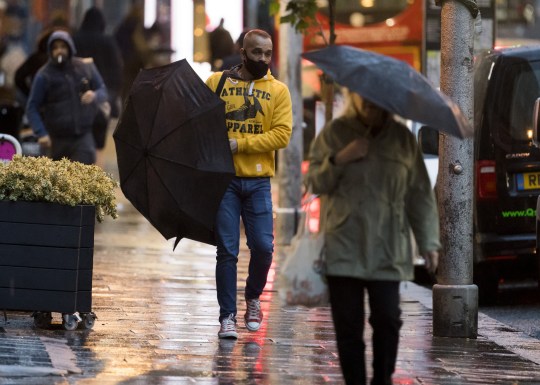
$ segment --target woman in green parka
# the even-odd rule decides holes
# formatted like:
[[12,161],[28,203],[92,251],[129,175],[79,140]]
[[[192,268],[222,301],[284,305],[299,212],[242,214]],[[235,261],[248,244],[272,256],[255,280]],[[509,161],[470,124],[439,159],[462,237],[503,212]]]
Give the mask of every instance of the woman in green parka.
[[352,92],[347,95],[348,103],[344,115],[327,124],[312,144],[309,157],[310,165],[307,179],[312,191],[325,197],[325,213],[324,224],[328,285],[341,367],[347,385],[366,384],[364,329],[364,290],[368,292],[370,311],[369,321],[373,329],[373,385],[391,384],[397,356],[400,326],[399,287],[400,281],[413,279],[414,273],[410,229],[412,229],[419,249],[426,261],[426,265],[432,273],[436,270],[440,246],[438,214],[434,195],[421,152],[414,136],[404,125],[396,121],[390,113]]

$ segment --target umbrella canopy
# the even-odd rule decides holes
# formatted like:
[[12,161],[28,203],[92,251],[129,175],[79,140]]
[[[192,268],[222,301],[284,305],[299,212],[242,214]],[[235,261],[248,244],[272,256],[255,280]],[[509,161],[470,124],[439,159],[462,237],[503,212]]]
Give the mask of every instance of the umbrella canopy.
[[116,147],[121,189],[131,203],[166,239],[177,237],[176,245],[182,237],[215,245],[213,229],[216,213],[223,195],[235,172],[226,129],[224,103],[203,82],[184,59],[168,65],[140,71],[133,84],[118,124],[113,135]]
[[429,126],[446,133],[461,138],[470,136],[474,133],[472,127],[457,105],[447,96],[432,86],[428,79],[405,62],[383,55],[369,51],[342,45],[333,45],[323,49],[307,52],[301,56],[314,63],[337,83],[350,89],[375,104],[395,114]]

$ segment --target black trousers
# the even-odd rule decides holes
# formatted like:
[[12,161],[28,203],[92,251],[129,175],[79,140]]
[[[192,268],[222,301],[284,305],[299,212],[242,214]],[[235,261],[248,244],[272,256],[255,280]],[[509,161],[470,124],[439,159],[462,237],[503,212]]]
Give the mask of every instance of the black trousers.
[[65,157],[73,161],[77,161],[89,165],[96,163],[96,148],[94,138],[92,132],[90,131],[80,136],[66,137],[51,137],[51,147],[49,156],[54,160],[59,160]]
[[363,336],[365,323],[364,294],[366,289],[369,299],[370,313],[369,322],[373,330],[373,374],[372,385],[392,385],[392,375],[394,371],[397,357],[399,338],[399,331],[402,324],[399,303],[399,281],[369,281],[348,277],[328,276],[328,281],[332,314],[336,336],[340,363],[344,378],[347,385],[366,385],[365,345]]

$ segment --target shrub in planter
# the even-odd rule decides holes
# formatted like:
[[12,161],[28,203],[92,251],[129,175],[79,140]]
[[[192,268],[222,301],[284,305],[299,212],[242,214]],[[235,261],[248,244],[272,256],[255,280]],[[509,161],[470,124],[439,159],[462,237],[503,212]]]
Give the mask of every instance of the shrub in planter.
[[0,166],[0,200],[47,202],[73,206],[78,205],[95,205],[97,220],[101,222],[109,214],[113,219],[117,217],[115,198],[115,189],[119,184],[99,167],[94,165],[87,165],[65,159],[54,161],[45,157],[27,157],[16,155],[12,161]]
[[92,327],[95,317],[91,310],[92,270],[93,264],[94,229],[95,220],[102,221],[107,214],[116,219],[115,189],[119,184],[100,168],[66,160],[55,161],[44,157],[27,157],[15,156],[12,161],[0,166],[0,308],[6,309],[35,311],[36,326],[45,326],[50,320],[50,312],[64,312],[63,323],[65,328],[70,330],[77,326],[79,319],[74,313],[81,313],[85,327]]

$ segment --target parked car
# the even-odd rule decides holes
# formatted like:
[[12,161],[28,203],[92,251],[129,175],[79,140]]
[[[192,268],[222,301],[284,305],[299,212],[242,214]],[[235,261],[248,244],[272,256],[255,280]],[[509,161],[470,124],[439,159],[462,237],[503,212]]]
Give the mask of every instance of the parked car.
[[488,52],[479,57],[475,70],[474,123],[475,127],[474,148],[475,170],[474,253],[474,279],[479,288],[480,301],[487,302],[496,296],[499,280],[514,277],[538,277],[538,256],[536,252],[536,203],[540,190],[540,150],[533,143],[533,113],[536,100],[540,97],[540,46],[506,48]]
[[540,150],[533,143],[533,113],[535,102],[540,96],[540,46],[495,49],[483,53],[475,59],[474,86],[474,201],[473,205],[474,237],[474,282],[479,288],[479,302],[486,304],[496,300],[500,280],[518,278],[538,278],[538,255],[536,251],[536,210],[537,198],[540,193]]

